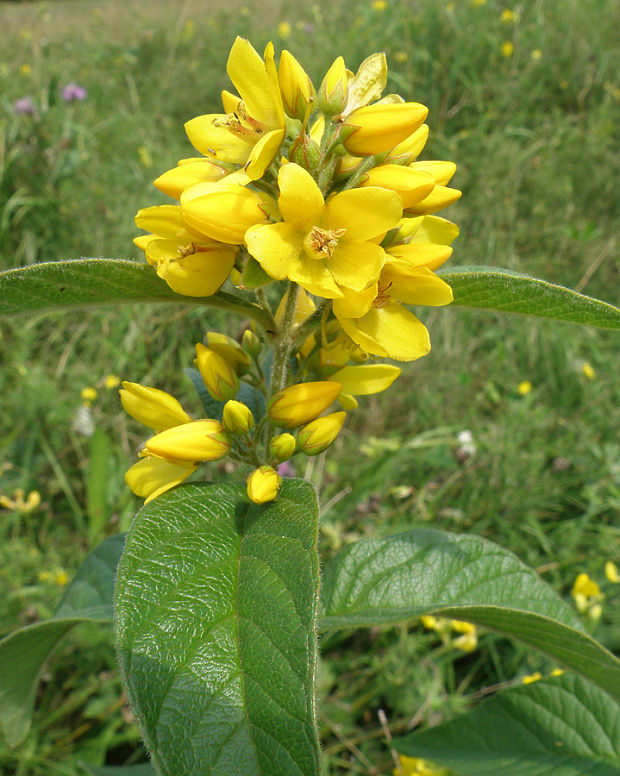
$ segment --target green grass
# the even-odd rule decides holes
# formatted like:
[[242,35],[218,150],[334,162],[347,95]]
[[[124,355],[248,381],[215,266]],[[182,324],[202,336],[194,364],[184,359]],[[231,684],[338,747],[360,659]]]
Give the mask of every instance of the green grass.
[[[164,3],[148,16],[132,5],[132,23],[120,24],[115,4],[2,5],[0,74],[8,87],[0,101],[0,134],[6,149],[0,161],[0,209],[18,180],[25,198],[0,238],[1,267],[42,259],[87,256],[136,257],[133,217],[138,208],[166,201],[150,181],[193,151],[183,132],[183,121],[218,108],[219,90],[228,86],[224,63],[235,33],[249,36],[258,49],[270,38],[304,62],[316,83],[336,56],[342,53],[352,70],[372,51],[386,50],[390,69],[390,89],[430,106],[431,139],[422,157],[453,159],[463,197],[446,215],[461,226],[452,263],[508,266],[619,304],[620,273],[614,227],[618,220],[618,159],[611,139],[620,119],[620,64],[615,33],[620,17],[614,0],[520,3],[518,20],[501,21],[502,3],[392,2],[382,12],[365,3],[314,4],[300,11],[296,4],[209,14],[190,3],[174,19]],[[329,504],[321,539],[325,558],[358,536],[394,532],[421,524],[484,535],[514,551],[566,597],[578,571],[587,571],[603,585],[605,560],[620,561],[620,446],[617,441],[620,395],[617,335],[570,326],[468,311],[420,311],[432,334],[432,355],[409,366],[390,392],[363,400],[326,461],[324,503]],[[226,324],[222,316],[194,310],[140,307],[46,316],[0,323],[2,417],[0,494],[38,489],[42,506],[28,515],[0,510],[0,635],[50,614],[63,591],[53,575],[77,569],[89,546],[90,441],[71,428],[84,385],[98,386],[99,396],[91,410],[96,426],[111,441],[105,460],[109,486],[98,498],[105,506],[108,533],[126,528],[138,503],[121,482],[142,438],[139,428],[121,413],[115,391],[102,387],[107,374],[166,388],[197,413],[199,404],[183,371],[205,330]],[[505,640],[486,633],[477,652],[465,656],[441,646],[432,633],[414,625],[325,637],[320,688],[326,774],[392,772],[377,711],[384,709],[393,732],[446,719],[466,707],[490,686],[552,665]],[[136,727],[120,705],[121,691],[108,636],[86,628],[65,641],[45,671],[32,732],[14,753],[0,749],[0,773],[30,776],[83,774],[78,762],[121,764],[142,758]],[[49,104],[41,128],[48,147],[46,176],[37,175],[37,157],[23,152],[9,171],[6,150],[30,137],[29,118],[12,115],[13,101],[26,95]],[[609,648],[620,650],[617,588],[607,583],[602,619],[593,632]],[[58,99],[58,87],[72,80],[87,87],[88,99],[68,106]],[[470,429],[478,449],[468,459],[458,455],[457,434]],[[275,25],[285,19],[292,25],[291,38],[279,40]],[[530,380],[533,391],[521,397],[518,384]],[[591,381],[581,371],[585,361],[596,370]],[[500,52],[505,41],[515,44],[510,58]],[[213,468],[213,477],[230,476],[221,465]]]

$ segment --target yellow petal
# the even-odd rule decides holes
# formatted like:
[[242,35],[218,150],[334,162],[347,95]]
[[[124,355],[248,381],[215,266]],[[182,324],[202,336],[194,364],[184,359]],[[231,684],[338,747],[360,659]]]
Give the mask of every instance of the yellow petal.
[[189,422],[190,418],[176,398],[165,391],[131,382],[123,381],[122,388],[119,393],[123,407],[130,416],[152,429],[159,431]]
[[400,361],[411,361],[426,355],[430,350],[430,341],[427,329],[412,313],[398,303],[390,303],[380,308],[374,307],[360,319],[339,318],[340,324],[349,337],[367,352],[374,355],[391,358]]
[[[293,321],[293,326],[297,326],[305,321],[315,310],[316,306],[313,300],[304,290],[300,288],[297,293]],[[275,316],[275,320],[278,325],[282,324],[289,291],[287,289],[278,306]]]
[[134,238],[133,242],[137,247],[145,252],[145,255],[150,264],[154,264],[155,262],[150,260],[148,254],[148,247],[151,243],[160,239],[157,235],[153,234],[149,234],[147,235],[140,235]]
[[341,192],[328,199],[325,209],[321,226],[327,230],[346,229],[345,239],[355,241],[365,241],[381,235],[397,224],[402,214],[400,198],[396,193],[376,187],[351,189]]
[[319,224],[325,205],[321,192],[310,173],[295,163],[288,163],[281,168],[278,175],[278,181],[280,192],[278,203],[282,218],[305,234],[314,226]]
[[375,394],[386,390],[398,378],[402,370],[395,366],[387,364],[370,364],[358,366],[347,366],[330,376],[330,379],[336,380],[342,384],[342,392],[354,396]]
[[403,141],[422,124],[428,113],[428,108],[418,103],[407,102],[390,104],[378,103],[360,108],[349,115],[343,127],[354,130],[343,140],[343,144],[349,153],[362,156],[380,153],[388,151]]
[[395,191],[400,195],[403,208],[416,204],[430,194],[435,186],[435,182],[432,176],[426,172],[395,164],[384,164],[373,168],[363,175],[361,186],[378,186]]
[[338,284],[354,291],[360,292],[378,279],[385,259],[385,253],[379,245],[368,242],[352,242],[341,240],[334,250],[328,264],[332,276]]
[[226,90],[222,90],[220,94],[224,111],[228,114],[238,112],[239,105],[242,101],[240,97]]
[[290,280],[298,283],[309,293],[331,299],[342,297],[342,292],[332,276],[324,261],[309,259],[303,254],[299,254],[290,260],[288,268],[288,276]]
[[161,432],[147,441],[145,445],[147,452],[169,459],[192,462],[216,460],[226,455],[230,447],[230,442],[222,424],[218,421],[209,419],[201,419],[173,427]]
[[431,175],[435,181],[437,185],[446,186],[456,171],[456,164],[449,161],[420,161],[412,163],[408,168],[413,170],[426,173]]
[[411,237],[410,243],[431,243],[443,245],[450,245],[459,234],[459,229],[457,225],[446,219],[432,215],[421,216],[422,220],[419,227]]
[[146,457],[134,464],[125,474],[125,482],[136,495],[146,499],[147,503],[171,488],[179,484],[198,468],[193,464],[167,461],[156,457]]
[[185,123],[185,130],[192,145],[201,153],[208,157],[212,157],[223,161],[241,164],[245,163],[253,146],[253,141],[250,142],[235,135],[225,125],[227,118],[227,114],[207,114],[195,118]]
[[214,244],[213,247],[202,249],[185,257],[166,263],[161,276],[176,293],[192,297],[203,297],[213,295],[227,279],[234,264],[237,249],[226,246]]
[[454,203],[460,198],[463,193],[459,190],[437,185],[429,195],[422,201],[406,209],[406,213],[411,215],[422,214],[431,214],[440,210]]
[[399,265],[403,270],[407,268],[426,267],[433,271],[442,266],[452,253],[452,248],[447,245],[437,245],[429,243],[409,243],[393,246],[387,249],[388,259],[387,263]]
[[266,273],[276,279],[283,279],[287,277],[292,260],[301,253],[303,246],[303,235],[294,227],[284,221],[275,224],[259,225],[249,228],[245,234],[245,243],[249,253],[259,262]]
[[333,301],[333,309],[334,313],[337,317],[352,318],[359,318],[366,314],[377,296],[378,290],[378,286],[376,282],[360,292],[351,291],[346,288],[342,288],[343,297]]
[[246,38],[236,37],[230,52],[227,64],[227,71],[230,78],[240,95],[249,114],[267,128],[271,129],[284,126],[285,118],[279,88],[277,73],[274,62],[273,49],[272,44],[266,48],[264,61]]
[[164,238],[175,238],[184,231],[185,227],[181,214],[181,209],[179,205],[163,205],[140,209],[135,217],[135,223],[140,228]]
[[220,183],[200,183],[184,191],[181,197],[183,217],[189,226],[212,239],[231,244],[242,244],[245,233],[250,226],[267,220],[262,199],[254,192],[240,185]]
[[245,172],[250,180],[256,180],[262,176],[275,157],[282,143],[285,133],[283,129],[275,129],[263,135],[257,143],[253,147],[245,167]]
[[169,170],[154,181],[154,185],[161,191],[175,199],[179,199],[182,191],[195,183],[206,181],[215,181],[225,176],[228,171],[214,162],[204,158],[204,160],[183,164]]
[[397,145],[391,150],[386,158],[387,162],[395,161],[399,163],[407,163],[412,161],[419,156],[425,145],[429,134],[429,125],[423,124],[402,142]]
[[430,269],[423,267],[402,272],[399,267],[387,263],[381,275],[381,284],[389,284],[389,295],[408,304],[438,306],[450,304],[453,300],[453,294],[450,286],[434,274]]

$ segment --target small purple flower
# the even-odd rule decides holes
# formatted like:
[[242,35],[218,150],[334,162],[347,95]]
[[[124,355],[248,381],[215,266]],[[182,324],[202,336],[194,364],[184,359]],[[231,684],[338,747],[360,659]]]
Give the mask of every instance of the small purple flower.
[[294,477],[296,474],[294,467],[287,461],[285,461],[279,465],[277,469],[279,475],[283,477]]
[[15,101],[14,106],[14,110],[15,114],[22,115],[34,115],[36,109],[33,101],[31,97],[27,96],[19,99]]
[[305,33],[310,35],[314,33],[315,28],[314,24],[308,22],[304,24],[303,28]]
[[74,83],[70,83],[62,88],[61,93],[62,98],[65,102],[80,101],[86,100],[87,92],[85,88]]

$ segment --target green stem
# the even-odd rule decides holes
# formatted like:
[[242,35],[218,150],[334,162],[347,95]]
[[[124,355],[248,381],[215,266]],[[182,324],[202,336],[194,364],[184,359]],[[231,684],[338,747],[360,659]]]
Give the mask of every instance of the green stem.
[[330,302],[328,301],[316,309],[303,323],[298,326],[294,335],[292,344],[295,349],[297,349],[304,343],[308,336],[316,330],[320,323],[327,307],[329,306]]
[[272,395],[283,389],[286,385],[289,357],[295,337],[293,335],[293,325],[296,305],[299,287],[296,283],[290,282],[287,293],[287,299],[281,326],[278,330],[278,334],[274,343],[274,357],[272,371],[270,395]]
[[205,299],[205,303],[209,306],[229,311],[251,319],[256,321],[270,338],[272,338],[277,328],[273,315],[269,311],[254,303],[249,302],[237,296],[224,292],[220,291],[215,294]]

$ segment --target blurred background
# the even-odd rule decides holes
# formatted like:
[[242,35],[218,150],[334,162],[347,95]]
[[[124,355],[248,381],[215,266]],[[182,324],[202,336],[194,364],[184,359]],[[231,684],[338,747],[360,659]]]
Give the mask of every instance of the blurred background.
[[[194,152],[182,129],[185,120],[220,109],[219,91],[230,87],[224,66],[235,35],[247,36],[259,51],[270,40],[295,54],[317,84],[340,53],[353,71],[370,52],[387,53],[390,90],[429,106],[430,140],[420,158],[454,160],[459,167],[453,183],[464,196],[444,214],[460,226],[451,265],[496,265],[536,276],[620,304],[620,267],[617,256],[620,98],[619,6],[615,0],[532,0],[514,4],[493,0],[369,0],[308,3],[170,2],[0,2],[0,269],[84,256],[143,259],[132,243],[136,210],[166,201],[151,180]],[[620,359],[617,333],[459,309],[420,310],[431,332],[433,352],[405,368],[401,379],[385,394],[364,398],[326,460],[321,541],[325,559],[360,536],[393,533],[417,525],[480,534],[514,551],[569,601],[576,574],[586,572],[599,587],[598,598],[581,613],[587,628],[610,649],[620,649],[619,587],[604,565],[620,561]],[[242,323],[188,307],[158,305],[50,314],[0,321],[0,635],[50,616],[86,553],[106,536],[126,529],[139,502],[122,482],[144,432],[121,411],[117,390],[120,378],[172,391],[197,416],[201,407],[183,368],[191,365],[194,346],[208,329],[224,328],[235,337]],[[319,692],[320,726],[325,748],[325,774],[390,774],[394,765],[384,742],[385,726],[395,733],[445,720],[471,706],[491,688],[554,669],[544,658],[493,634],[479,633],[475,649],[459,649],[451,638],[415,621],[399,627],[333,634],[323,640]],[[87,766],[121,766],[145,761],[137,728],[122,693],[109,626],[80,627],[61,643],[44,671],[30,737],[14,751],[0,742],[0,773],[22,776],[84,776]],[[213,479],[235,476],[229,466],[212,466]]]

